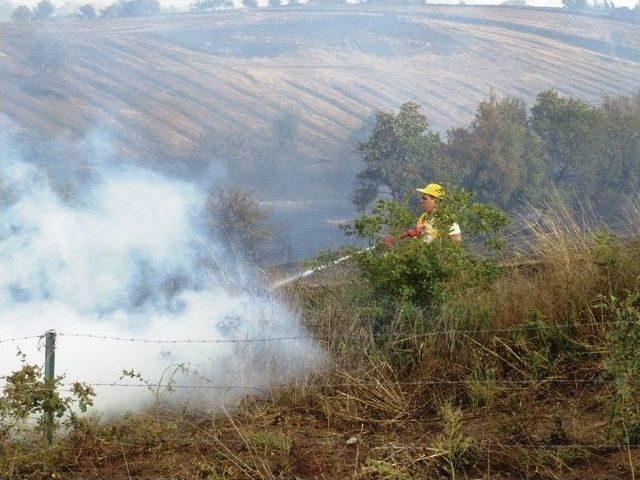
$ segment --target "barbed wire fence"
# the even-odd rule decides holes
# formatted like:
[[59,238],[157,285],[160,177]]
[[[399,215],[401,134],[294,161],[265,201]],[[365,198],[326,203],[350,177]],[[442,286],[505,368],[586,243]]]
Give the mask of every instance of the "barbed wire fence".
[[[4,338],[0,338],[0,344],[14,343],[27,340],[36,340],[41,351],[41,345],[44,340],[44,359],[45,381],[52,382],[55,377],[55,356],[57,339],[67,337],[95,341],[105,341],[119,343],[160,344],[250,344],[257,343],[310,341],[322,343],[341,339],[340,335],[333,335],[329,338],[311,334],[287,336],[232,338],[184,338],[176,339],[133,337],[49,330],[45,333]],[[580,386],[584,387],[608,385],[612,380],[598,376],[588,377],[562,378],[558,377],[521,379],[483,379],[479,380],[438,378],[427,378],[416,381],[393,381],[393,388],[428,386],[465,386],[474,381],[496,386],[505,390],[519,390],[553,385]],[[333,382],[329,380],[304,378],[294,379],[284,382],[273,382],[252,385],[232,384],[219,384],[206,377],[198,375],[204,384],[185,384],[171,383],[170,390],[245,392],[249,394],[259,394],[266,391],[281,388],[307,388],[328,389],[351,388],[378,388],[380,383],[368,381]],[[533,327],[526,325],[516,325],[508,327],[487,329],[452,329],[432,331],[409,335],[398,332],[382,333],[371,332],[364,334],[373,340],[394,338],[398,341],[435,338],[441,336],[495,334],[526,331]],[[615,320],[557,324],[541,324],[535,326],[559,329],[572,329],[585,327],[598,328],[614,325],[620,325],[638,323],[632,320]],[[118,382],[81,382],[84,386],[106,388],[147,389],[165,387],[156,383],[123,383],[122,376]],[[53,422],[49,412],[45,412],[44,421],[46,442],[51,446],[53,438]],[[617,447],[610,445],[593,445],[575,444],[573,448],[598,449],[609,449]],[[74,383],[57,382],[57,386],[61,392],[71,392]],[[527,445],[505,445],[495,444],[491,448],[528,448]],[[550,445],[534,445],[529,448],[550,448],[555,447]],[[572,445],[561,444],[557,448],[572,448]],[[640,448],[640,445],[624,445],[625,448]]]
[[[101,334],[55,331],[56,337],[73,337],[100,340],[108,340],[120,342],[169,344],[192,343],[214,344],[239,343],[250,343],[307,340],[323,341],[322,337],[318,335],[307,334],[303,335],[266,337],[226,338],[193,338],[171,339],[117,336]],[[416,338],[465,334],[505,333],[530,330],[534,326],[525,324],[521,324],[507,327],[483,329],[449,329],[429,331],[410,335],[400,332],[370,332],[365,335],[372,338],[381,338],[398,337],[407,339]],[[632,324],[637,322],[630,320],[612,320],[610,321],[573,322],[563,324],[555,323],[545,323],[535,324],[536,327],[559,329],[571,329],[585,327],[602,327],[614,325]],[[46,333],[0,338],[0,343],[17,342],[22,340],[41,339],[45,338]]]

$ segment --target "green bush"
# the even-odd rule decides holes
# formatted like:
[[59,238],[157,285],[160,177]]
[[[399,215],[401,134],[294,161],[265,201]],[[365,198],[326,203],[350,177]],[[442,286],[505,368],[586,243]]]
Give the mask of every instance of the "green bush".
[[[509,335],[508,342],[513,353],[519,357],[526,371],[532,378],[543,379],[559,374],[586,357],[593,353],[589,344],[582,341],[577,328],[568,323],[557,323],[544,318],[540,311],[535,311],[531,318],[522,324],[524,328],[520,330],[515,330]],[[570,372],[564,372],[570,375]]]
[[391,249],[383,252],[375,251],[366,252],[355,258],[359,267],[365,277],[371,284],[379,295],[391,299],[410,302],[423,307],[440,305],[445,297],[445,283],[471,263],[467,256],[459,246],[449,242],[437,241],[429,244],[419,241],[406,241]]
[[[497,276],[499,270],[492,260],[472,255],[467,247],[443,238],[428,243],[410,238],[398,243],[391,249],[386,248],[382,240],[387,234],[396,237],[415,222],[416,216],[405,203],[381,200],[370,213],[360,216],[353,223],[342,227],[346,234],[367,241],[372,248],[353,257],[363,275],[378,295],[392,302],[410,302],[422,308],[439,307],[446,298],[448,288],[453,285],[457,288],[483,285]],[[434,217],[434,226],[441,231],[448,231],[450,225],[455,222],[460,224],[467,243],[472,244],[482,241],[491,248],[500,248],[499,231],[508,221],[508,217],[502,212],[491,206],[471,202],[472,194],[461,189],[446,187],[447,195],[440,202]]]
[[380,200],[370,213],[361,215],[350,224],[341,226],[346,235],[366,242],[369,248],[362,250],[352,246],[321,254],[311,266],[318,266],[349,255],[358,269],[363,288],[353,288],[360,294],[353,301],[359,316],[375,335],[375,342],[392,366],[408,372],[418,365],[427,346],[420,335],[438,329],[440,315],[459,295],[472,289],[485,288],[500,275],[500,270],[492,256],[480,256],[475,248],[483,244],[493,249],[500,248],[499,233],[509,218],[495,207],[471,202],[472,195],[466,191],[448,186],[446,190],[447,194],[439,203],[433,222],[438,231],[447,231],[452,223],[459,222],[465,239],[461,244],[447,238],[439,238],[429,243],[411,238],[396,242],[392,248],[388,248],[383,241],[387,236],[399,237],[407,228],[416,224],[417,215],[409,209],[408,202]]
[[604,307],[608,312],[613,314],[613,318],[617,322],[608,335],[609,354],[604,363],[605,371],[611,376],[613,393],[610,402],[610,434],[617,439],[622,439],[626,442],[632,444],[640,443],[640,376],[640,357],[637,352],[640,347],[640,294],[635,293],[622,300],[612,296],[605,302]]
[[50,412],[52,418],[59,419],[66,418],[70,424],[76,421],[76,409],[85,412],[93,403],[94,391],[92,387],[80,382],[74,382],[68,390],[68,395],[63,395],[62,391],[64,376],[58,376],[52,379],[45,379],[41,366],[26,363],[25,356],[19,352],[23,367],[2,378],[6,381],[0,399],[0,425],[5,434],[8,434],[12,426],[34,416],[38,416],[38,424],[42,427],[42,416],[44,412]]

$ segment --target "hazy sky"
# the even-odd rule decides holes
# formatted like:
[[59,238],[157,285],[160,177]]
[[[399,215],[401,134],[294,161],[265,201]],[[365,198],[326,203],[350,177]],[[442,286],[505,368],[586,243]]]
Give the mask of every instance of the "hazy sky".
[[[73,6],[74,9],[78,4],[90,3],[97,5],[107,5],[112,3],[116,0],[79,0],[75,1],[63,0],[51,0],[58,7],[68,7]],[[194,0],[160,0],[162,7],[173,7],[177,9],[186,10]],[[541,6],[562,7],[561,0],[527,0],[528,4],[534,6]],[[37,4],[40,0],[12,0],[8,2],[5,0],[0,0],[0,4],[10,3],[15,5],[19,4],[23,4],[31,6]],[[499,4],[502,0],[466,0],[466,4],[491,5]],[[634,7],[638,2],[638,0],[614,0],[614,4],[619,7],[623,6]],[[428,3],[443,4],[453,4],[458,3],[457,0],[428,0]],[[268,0],[258,0],[259,4],[266,4]]]

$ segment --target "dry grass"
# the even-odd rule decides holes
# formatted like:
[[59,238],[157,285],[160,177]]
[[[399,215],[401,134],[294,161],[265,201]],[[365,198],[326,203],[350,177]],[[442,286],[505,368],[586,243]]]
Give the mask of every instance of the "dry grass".
[[[550,323],[576,322],[581,323],[596,322],[594,306],[599,302],[598,295],[619,294],[637,289],[640,272],[637,241],[624,236],[620,239],[603,227],[599,227],[593,216],[587,213],[577,218],[558,196],[553,196],[550,200],[554,205],[521,227],[521,236],[512,240],[517,247],[515,260],[504,261],[506,265],[519,265],[518,257],[525,257],[535,262],[523,262],[523,267],[505,268],[502,276],[488,290],[460,292],[460,296],[439,319],[445,327],[456,328],[463,319],[476,323],[478,328],[482,328],[481,320],[486,319],[493,328],[506,327],[537,319]],[[622,227],[635,228],[640,212],[634,208]],[[463,313],[472,311],[472,319]]]

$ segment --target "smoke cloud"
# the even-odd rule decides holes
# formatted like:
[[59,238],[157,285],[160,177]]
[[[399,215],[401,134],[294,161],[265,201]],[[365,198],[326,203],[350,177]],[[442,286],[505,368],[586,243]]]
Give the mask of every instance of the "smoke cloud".
[[[52,186],[51,175],[38,166],[22,160],[3,141],[0,177],[0,329],[2,338],[39,334],[51,328],[62,333],[57,340],[56,373],[65,375],[65,382],[82,381],[90,383],[140,383],[131,379],[119,380],[123,369],[132,369],[153,383],[172,372],[176,365],[186,364],[187,372],[174,377],[175,383],[204,387],[197,398],[216,403],[248,392],[244,389],[207,389],[212,386],[258,387],[297,378],[322,361],[322,351],[308,339],[230,343],[142,343],[82,337],[64,334],[85,334],[172,340],[197,339],[220,340],[307,337],[294,312],[270,295],[247,267],[231,261],[215,240],[202,234],[204,192],[192,184],[135,167],[111,168],[100,166],[82,188],[68,196]],[[0,375],[19,368],[18,348],[27,355],[27,362],[41,364],[45,356],[35,339],[0,344]],[[151,398],[145,388],[97,387],[96,404],[105,408],[129,408]]]

